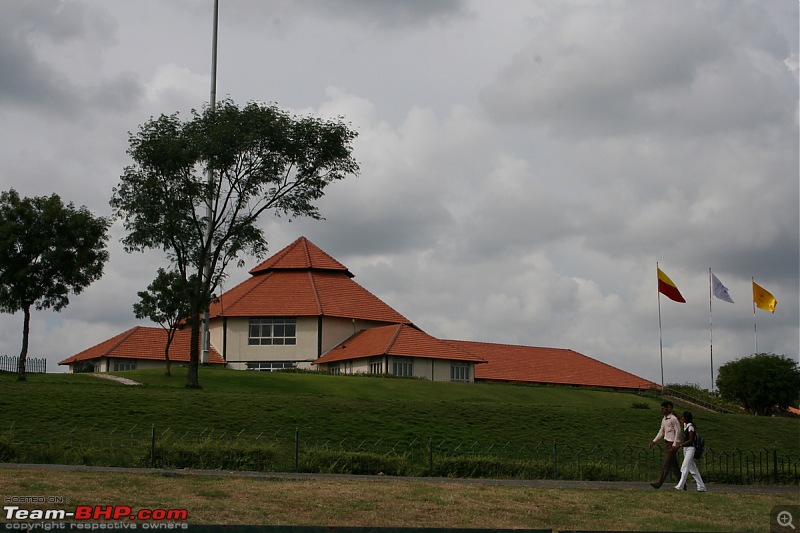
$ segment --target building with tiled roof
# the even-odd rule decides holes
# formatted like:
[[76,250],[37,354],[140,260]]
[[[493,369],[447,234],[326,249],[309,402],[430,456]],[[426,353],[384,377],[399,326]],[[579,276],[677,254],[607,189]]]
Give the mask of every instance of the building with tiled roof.
[[[68,365],[71,371],[90,365],[95,372],[106,372],[159,367],[165,367],[165,349],[167,338],[167,331],[160,327],[150,327],[136,326],[128,330],[60,362],[59,365]],[[169,356],[171,362],[176,364],[189,363],[190,332],[188,328],[176,331],[170,347]],[[209,363],[223,366],[225,362],[217,351],[212,349],[209,355]]]
[[399,376],[417,377],[438,381],[472,381],[475,375],[474,366],[485,362],[482,358],[429,335],[409,325],[398,324],[359,331],[314,362],[320,370],[336,374],[370,373],[375,374],[388,373]]
[[360,331],[387,325],[401,324],[410,325],[410,321],[353,280],[353,275],[348,269],[305,238],[302,237],[250,271],[251,277],[220,296],[209,309],[211,344],[218,349],[231,368],[269,370],[290,367],[311,368],[311,363],[352,335]]
[[[432,337],[355,281],[349,269],[302,236],[248,272],[250,277],[218,297],[211,306],[209,332],[211,348],[207,362],[241,370],[279,370],[289,368],[317,369],[337,374],[370,373],[417,377],[439,381],[505,381],[633,389],[658,387],[653,383],[571,350],[506,345],[464,341],[445,341]],[[161,328],[136,327],[60,362],[74,371],[89,361],[96,372],[148,367],[164,363],[163,349],[167,333]],[[170,353],[171,361],[188,362],[189,332],[179,331]]]
[[488,362],[476,368],[475,379],[479,381],[512,382],[611,388],[618,389],[645,389],[658,388],[657,384],[634,375],[592,358],[569,349],[548,348],[499,344],[468,341],[446,341],[451,345],[474,354]]

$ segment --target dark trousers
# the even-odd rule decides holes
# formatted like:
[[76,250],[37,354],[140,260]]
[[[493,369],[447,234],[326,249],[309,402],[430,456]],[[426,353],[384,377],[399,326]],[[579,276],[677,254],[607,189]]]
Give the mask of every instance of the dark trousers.
[[671,470],[676,480],[679,480],[681,475],[677,459],[677,449],[671,451],[673,443],[667,442],[664,444],[668,446],[660,477],[654,484],[660,487],[666,479]]

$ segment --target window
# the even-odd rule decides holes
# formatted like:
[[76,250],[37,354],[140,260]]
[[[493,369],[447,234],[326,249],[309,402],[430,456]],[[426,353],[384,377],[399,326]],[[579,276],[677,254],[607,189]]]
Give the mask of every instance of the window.
[[335,364],[329,364],[327,368],[327,370],[330,374],[334,375],[338,375],[341,373],[341,369],[339,364],[337,363]]
[[272,372],[287,369],[296,368],[296,364],[293,362],[247,362],[247,370],[264,371]]
[[451,365],[451,382],[470,382],[470,368],[469,364],[465,363],[453,362]]
[[409,377],[413,375],[413,365],[412,361],[399,361],[395,360],[393,363],[393,375],[398,376]]
[[370,362],[369,367],[369,373],[372,374],[381,374],[382,372],[382,364],[379,360],[374,362]]
[[136,360],[121,360],[119,361],[114,361],[113,366],[113,371],[119,371],[136,370]]
[[249,322],[249,332],[248,345],[296,345],[296,318],[278,317],[272,317],[270,318],[251,318]]

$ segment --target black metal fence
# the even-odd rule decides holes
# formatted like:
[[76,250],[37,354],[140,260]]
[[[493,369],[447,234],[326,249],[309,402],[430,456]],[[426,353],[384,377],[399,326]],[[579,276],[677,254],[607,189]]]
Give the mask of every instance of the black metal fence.
[[[378,475],[516,479],[548,479],[622,481],[652,481],[659,476],[665,452],[659,445],[652,449],[630,446],[619,448],[585,447],[556,442],[514,443],[456,443],[422,437],[403,442],[391,442],[378,437],[368,440],[343,439],[319,441],[304,438],[301,430],[289,430],[224,432],[207,429],[197,432],[180,432],[169,429],[135,427],[127,429],[120,428],[110,431],[86,430],[56,431],[54,427],[45,436],[14,428],[0,433],[0,462],[76,464],[133,467],[211,469],[252,471],[336,473]],[[698,464],[705,482],[739,484],[798,484],[800,480],[800,455],[775,449],[745,450],[722,450],[708,448]]]
[[[46,368],[47,364],[46,358],[36,358],[26,357],[26,372],[31,373],[46,373]],[[19,356],[14,356],[2,355],[0,358],[0,371],[13,372],[18,372]]]

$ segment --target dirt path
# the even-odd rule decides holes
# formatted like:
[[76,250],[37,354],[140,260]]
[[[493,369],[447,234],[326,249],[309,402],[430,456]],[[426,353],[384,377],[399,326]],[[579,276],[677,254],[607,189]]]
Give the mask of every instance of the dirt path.
[[121,383],[125,385],[141,385],[141,383],[125,378],[108,374],[102,373],[92,373],[91,375],[98,378],[106,379],[114,381]]

